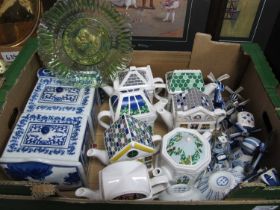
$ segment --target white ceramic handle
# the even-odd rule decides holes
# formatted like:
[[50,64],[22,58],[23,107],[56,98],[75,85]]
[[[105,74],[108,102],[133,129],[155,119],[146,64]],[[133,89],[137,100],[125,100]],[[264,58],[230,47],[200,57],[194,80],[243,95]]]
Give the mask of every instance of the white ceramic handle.
[[109,127],[109,125],[103,121],[102,120],[103,117],[110,117],[108,118],[112,119],[111,112],[109,111],[103,111],[99,112],[99,113],[97,117],[98,119],[98,123],[101,124],[99,125],[106,129],[110,128]]
[[166,84],[164,84],[164,82],[162,78],[156,77],[158,78],[154,78],[153,81],[155,90],[154,93],[156,99],[159,100],[163,98],[160,96],[159,97],[159,92],[160,94],[161,90],[166,88]]
[[159,83],[165,84],[164,83],[164,82],[162,78],[158,77],[154,78],[153,77],[153,82],[154,84]]
[[153,135],[152,138],[153,143],[160,142],[161,142],[162,138],[160,135]]
[[152,189],[152,194],[154,195],[159,193],[160,192],[164,191],[168,186],[168,182],[169,184],[167,176],[164,175],[153,177],[150,181]]
[[163,138],[159,135],[153,135],[152,138],[152,142],[155,143],[156,148],[155,146],[155,152],[158,152],[160,148],[162,139]]

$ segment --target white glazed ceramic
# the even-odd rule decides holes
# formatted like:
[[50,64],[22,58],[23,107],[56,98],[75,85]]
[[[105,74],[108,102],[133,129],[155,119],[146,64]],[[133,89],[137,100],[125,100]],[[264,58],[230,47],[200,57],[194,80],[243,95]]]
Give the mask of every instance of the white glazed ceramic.
[[142,163],[138,161],[123,161],[121,162],[113,163],[106,167],[101,171],[99,173],[99,185],[100,189],[97,191],[93,191],[86,188],[80,188],[76,190],[75,195],[81,197],[86,197],[92,200],[133,200],[137,199],[146,200],[152,199],[156,197],[158,193],[166,189],[167,187],[168,181],[167,177],[163,176],[158,176],[150,179],[146,166]]
[[159,195],[159,200],[170,201],[197,201],[205,199],[201,192],[197,189],[193,187],[189,187],[188,185],[184,184],[174,184],[176,185],[172,185],[169,187]]
[[231,173],[227,171],[216,171],[218,172],[210,173],[206,174],[200,181],[197,186],[198,190],[202,193],[205,199],[210,200],[220,200],[224,198],[233,188],[237,186],[238,182],[235,179],[234,175]]
[[150,65],[143,67],[137,67],[133,66],[129,67],[129,69],[125,71],[119,72],[117,77],[114,81],[113,83],[113,87],[107,86],[103,86],[102,89],[110,96],[112,96],[115,92],[135,90],[137,89],[141,89],[146,91],[149,99],[152,103],[153,101],[153,97],[161,88],[165,88],[165,85],[163,79],[158,77],[156,78],[153,77],[152,72]]
[[[105,130],[104,135],[104,142],[106,150],[107,155],[102,154],[100,150],[95,149],[91,149],[87,152],[88,156],[97,157],[103,163],[107,165],[110,162],[141,159],[152,155],[159,150],[159,146],[161,141],[161,136],[157,135],[152,135],[151,131],[150,131],[148,126],[143,122],[129,115],[122,115],[118,120],[111,124],[109,128]],[[156,147],[155,143],[158,145]]]
[[155,105],[157,112],[161,117],[167,126],[169,130],[178,127],[184,127],[197,130],[200,132],[211,131],[215,129],[219,129],[219,124],[226,116],[225,110],[219,109],[215,109],[211,99],[207,95],[195,88],[192,88],[186,92],[172,95],[172,100],[171,113],[164,108],[168,101],[163,99]]
[[91,136],[89,130],[86,116],[65,115],[34,113],[24,113],[21,116],[12,133],[0,160],[1,165],[8,176],[15,180],[26,180],[38,182],[43,182],[57,184],[60,189],[68,189],[75,188],[86,185],[86,176],[88,165],[88,160],[86,152],[91,142]]
[[74,114],[77,115],[84,115],[88,117],[89,124],[91,132],[93,137],[95,136],[96,124],[96,116],[99,110],[100,100],[99,95],[97,89],[93,88],[80,88],[74,87],[70,85],[66,85],[61,81],[54,76],[50,70],[42,68],[38,70],[37,74],[38,78],[38,81],[29,99],[25,108],[24,112],[56,113],[62,115]]
[[108,129],[110,125],[106,123],[103,118],[108,116],[111,120],[113,122],[117,121],[121,115],[130,115],[137,119],[142,121],[152,128],[157,117],[157,114],[155,109],[145,94],[145,92],[141,90],[136,90],[138,91],[124,92],[125,93],[120,92],[111,96],[109,100],[110,111],[101,111],[98,115],[98,121],[101,126],[106,129]]
[[191,129],[181,128],[176,128],[170,132],[163,137],[162,144],[161,152],[158,158],[158,166],[169,178],[170,184],[177,184],[182,183],[192,185],[199,176],[208,166],[211,160],[211,150],[210,145],[208,141],[210,138],[209,132],[202,135],[195,130]]
[[239,148],[235,150],[232,153],[232,161],[231,159],[232,165],[233,167],[237,166],[241,166],[241,167],[245,168],[251,165],[253,159],[253,155],[246,154],[242,151],[243,150]]
[[280,186],[280,182],[279,175],[276,169],[274,168],[272,168],[267,171],[261,174],[260,177],[263,182],[269,186]]
[[255,122],[254,117],[252,113],[245,111],[241,111],[243,112],[238,112],[237,117],[237,123],[238,125],[243,127],[246,128],[254,128],[255,126]]

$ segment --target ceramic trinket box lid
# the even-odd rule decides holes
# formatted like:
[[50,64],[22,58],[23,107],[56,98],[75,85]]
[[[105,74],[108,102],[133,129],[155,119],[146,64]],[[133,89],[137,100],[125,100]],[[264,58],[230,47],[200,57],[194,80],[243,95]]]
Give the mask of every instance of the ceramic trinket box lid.
[[7,175],[16,180],[25,180],[58,184],[61,189],[67,189],[81,186],[86,184],[87,160],[86,151],[91,141],[91,136],[89,130],[86,116],[81,116],[67,115],[65,116],[53,114],[31,113],[23,113],[13,131],[0,160],[0,163]]
[[66,85],[60,80],[54,76],[54,74],[47,69],[40,69],[37,73],[38,81],[26,105],[25,112],[35,112],[33,111],[51,113],[78,114],[89,114],[93,106],[94,98],[98,98],[97,91],[93,88],[78,88],[70,85]]

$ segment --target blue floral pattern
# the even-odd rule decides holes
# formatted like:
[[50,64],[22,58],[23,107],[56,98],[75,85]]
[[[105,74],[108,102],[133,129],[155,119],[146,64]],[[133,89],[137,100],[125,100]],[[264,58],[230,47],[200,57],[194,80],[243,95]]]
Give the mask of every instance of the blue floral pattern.
[[50,165],[42,163],[34,162],[25,162],[23,163],[8,163],[5,169],[8,175],[12,178],[16,180],[28,180],[29,176],[30,177],[35,180],[41,181],[45,179],[45,178],[53,173],[52,170],[53,167]]
[[[41,153],[51,155],[73,155],[77,152],[76,147],[78,143],[78,136],[80,132],[81,128],[81,122],[83,118],[82,116],[73,117],[71,116],[54,116],[50,115],[26,113],[22,115],[17,124],[6,148],[6,152],[31,153]],[[35,132],[27,133],[26,130],[32,131],[37,130],[40,128],[39,124],[52,125],[50,128],[50,133],[45,137],[39,132]],[[55,136],[56,135],[61,135],[65,138],[65,142],[63,144],[63,139],[61,142],[53,141]],[[26,135],[32,136],[32,139],[28,140],[26,137]],[[48,143],[41,143],[46,141],[42,139],[45,138],[50,142]],[[63,134],[60,132],[68,130],[67,134],[65,133]],[[59,133],[54,132],[55,130],[59,130]]]
[[64,178],[64,183],[70,185],[76,184],[80,183],[81,179],[80,180],[80,176],[78,172],[72,172],[74,173],[69,173],[67,177]]

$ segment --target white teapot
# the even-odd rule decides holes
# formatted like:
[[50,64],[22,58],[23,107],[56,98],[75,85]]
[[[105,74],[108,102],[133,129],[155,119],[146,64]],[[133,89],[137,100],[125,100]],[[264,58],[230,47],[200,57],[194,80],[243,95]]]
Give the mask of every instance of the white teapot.
[[219,124],[226,116],[226,111],[222,109],[215,109],[212,102],[211,98],[209,96],[195,88],[193,88],[187,92],[176,94],[172,96],[172,103],[171,112],[170,112],[164,108],[168,104],[168,100],[163,98],[154,106],[157,112],[161,117],[167,126],[169,130],[178,127],[184,127],[198,130],[199,132],[203,132],[216,129]]
[[152,74],[152,71],[150,65],[149,65],[145,67],[139,67],[131,66],[128,70],[120,72],[119,72],[117,77],[114,81],[113,83],[113,87],[106,85],[102,87],[103,90],[110,96],[111,96],[116,92],[121,92],[139,89],[145,90],[150,101],[153,102],[153,98],[154,94],[157,94],[158,90],[159,90],[166,87],[165,86],[163,79],[158,77],[154,78]]
[[157,112],[156,110],[143,90],[136,90],[138,91],[124,92],[117,92],[111,96],[109,100],[109,104],[110,110],[106,111],[103,111],[99,112],[98,117],[98,121],[101,126],[106,129],[109,128],[109,124],[103,121],[103,117],[107,117],[111,118],[111,121],[114,122],[119,119],[121,115],[130,115],[137,119],[142,121],[146,123],[152,129],[154,125],[154,123],[157,117]]
[[168,180],[166,176],[159,176],[151,178],[149,176],[148,170],[144,164],[138,161],[124,161],[111,164],[99,172],[99,185],[100,189],[95,191],[88,188],[79,188],[75,191],[75,195],[79,197],[85,197],[91,200],[150,200],[156,198],[159,193],[165,190],[168,186]]

